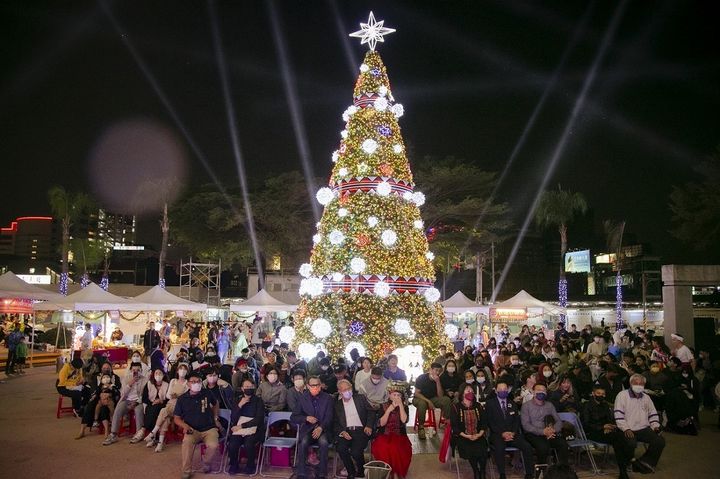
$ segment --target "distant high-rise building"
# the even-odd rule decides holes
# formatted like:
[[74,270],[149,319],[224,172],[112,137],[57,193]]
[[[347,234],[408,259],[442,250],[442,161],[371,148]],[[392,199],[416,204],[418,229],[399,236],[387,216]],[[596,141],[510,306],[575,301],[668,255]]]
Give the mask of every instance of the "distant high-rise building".
[[131,215],[116,214],[107,211],[102,208],[87,215],[76,223],[73,227],[73,237],[82,238],[87,238],[92,241],[96,241],[104,243],[110,250],[118,246],[128,246],[136,244],[136,217]]
[[20,217],[11,222],[9,226],[0,228],[0,255],[5,255],[28,259],[32,261],[41,261],[55,258],[59,243],[58,231],[52,217]]

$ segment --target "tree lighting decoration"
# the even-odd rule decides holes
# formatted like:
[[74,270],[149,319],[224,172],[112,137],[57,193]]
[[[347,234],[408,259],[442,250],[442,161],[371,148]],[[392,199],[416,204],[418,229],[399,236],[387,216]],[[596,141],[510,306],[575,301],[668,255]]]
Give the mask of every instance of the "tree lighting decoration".
[[429,261],[433,261],[435,258],[434,252],[428,251],[425,256]]
[[299,344],[297,349],[299,354],[302,359],[308,360],[316,357],[317,352],[317,348],[312,344],[306,343]]
[[[413,352],[424,351],[428,359],[434,357],[440,344],[447,341],[443,329],[446,323],[439,300],[440,294],[433,286],[435,280],[432,260],[427,257],[428,245],[419,208],[424,199],[414,183],[398,119],[399,106],[394,97],[385,66],[377,53],[371,50],[365,56],[352,97],[356,112],[347,111],[347,120],[338,130],[347,130],[347,137],[340,140],[337,159],[328,178],[327,187],[332,193],[324,207],[310,259],[312,276],[304,279],[300,287],[301,300],[295,317],[296,343],[314,345],[313,356],[319,344],[335,357],[342,356],[351,340],[365,345],[367,355],[377,361],[388,351],[411,347]],[[325,319],[331,327],[321,342],[312,327],[317,318]],[[402,335],[395,330],[395,323],[400,318],[408,323],[401,326]],[[388,102],[382,111],[375,107],[380,98]],[[423,361],[421,357],[413,366],[422,370]]]
[[449,323],[445,325],[444,331],[446,335],[447,335],[449,339],[453,340],[458,337],[459,329],[455,324]]
[[67,296],[68,292],[68,274],[66,273],[61,273],[60,278],[59,289],[59,293],[64,296]]
[[80,286],[82,290],[90,284],[90,280],[87,273],[84,273],[81,278],[81,281]]
[[332,331],[332,326],[328,320],[321,318],[313,320],[311,327],[311,332],[319,339],[324,339],[329,336]]
[[290,326],[285,326],[279,329],[278,335],[281,342],[291,344],[295,337],[295,328]]
[[440,294],[439,290],[433,287],[434,288],[429,288],[424,292],[424,296],[426,300],[432,303],[437,302],[440,298]]
[[366,153],[370,155],[374,153],[377,149],[378,147],[378,143],[373,139],[366,139],[362,144],[361,149]]
[[324,187],[320,188],[316,194],[316,198],[321,205],[325,206],[331,202],[334,198],[334,194],[330,188]]
[[394,114],[396,118],[399,118],[403,116],[404,112],[404,108],[402,104],[395,104],[391,109],[392,113]]
[[353,274],[360,274],[364,272],[365,271],[367,266],[366,261],[362,258],[358,258],[356,257],[351,260],[350,264],[350,268]]
[[623,308],[622,301],[623,303],[622,283],[622,279],[619,269],[616,275],[616,330],[620,330],[624,328],[624,322],[622,316]]
[[[101,279],[100,286],[104,291],[108,291],[109,289],[109,279],[107,275],[103,275]],[[159,282],[159,286],[163,289],[166,287],[165,278],[161,278]]]
[[381,112],[386,110],[389,104],[388,100],[383,97],[381,97],[376,99],[374,103],[374,107],[376,110]]
[[[376,21],[373,13],[371,10],[367,23],[360,23],[361,29],[350,34],[351,37],[361,38],[361,44],[368,44],[371,52],[375,50],[377,42],[384,42],[384,36],[396,31],[395,29],[384,27],[384,20]],[[373,64],[367,64],[363,63],[367,66]]]
[[[558,284],[558,288],[559,304],[561,308],[565,309],[567,306],[568,291],[567,286],[568,286],[567,279],[561,278]],[[565,322],[565,313],[563,312],[560,316],[560,321]]]
[[314,234],[312,238],[313,243],[316,244],[320,243],[322,240],[322,235],[320,234]]
[[412,329],[408,320],[402,318],[396,320],[394,325],[394,329],[397,334],[403,335],[407,335],[411,333]]
[[394,231],[387,229],[389,230],[384,230],[381,235],[381,239],[383,244],[387,247],[390,247],[394,245],[397,241],[397,235]]
[[311,276],[312,272],[312,267],[309,263],[305,263],[300,266],[299,270],[299,274],[305,278],[307,278]]

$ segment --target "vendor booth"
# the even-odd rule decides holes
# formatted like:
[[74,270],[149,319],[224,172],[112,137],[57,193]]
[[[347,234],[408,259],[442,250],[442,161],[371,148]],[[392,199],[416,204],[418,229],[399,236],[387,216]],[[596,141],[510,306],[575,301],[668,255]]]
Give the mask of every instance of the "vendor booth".
[[514,296],[505,301],[491,305],[490,308],[490,321],[495,324],[506,324],[510,323],[521,324],[532,324],[545,329],[552,329],[548,327],[552,318],[557,317],[566,312],[563,308],[540,300],[532,296],[523,289]]

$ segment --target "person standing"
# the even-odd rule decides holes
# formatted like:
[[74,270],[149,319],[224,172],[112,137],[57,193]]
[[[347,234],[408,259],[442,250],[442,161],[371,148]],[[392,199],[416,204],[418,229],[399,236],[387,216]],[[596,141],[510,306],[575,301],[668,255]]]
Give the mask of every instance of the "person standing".
[[487,423],[490,431],[490,443],[493,449],[494,459],[501,479],[506,479],[505,468],[505,447],[515,447],[521,452],[525,469],[525,479],[534,479],[534,461],[532,456],[533,448],[524,438],[521,431],[521,420],[518,408],[509,397],[510,387],[506,379],[498,378],[496,385],[496,395],[486,402]]
[[184,430],[184,436],[182,444],[182,479],[190,479],[192,472],[192,457],[195,444],[202,441],[206,449],[203,458],[204,464],[201,472],[208,474],[211,470],[211,464],[218,449],[220,424],[219,419],[219,405],[211,394],[202,388],[202,378],[199,373],[193,372],[188,376],[189,391],[179,397],[173,411],[175,424]]
[[[624,390],[617,395],[614,404],[614,416],[617,427],[625,436],[625,446],[616,451],[616,455],[620,455],[617,462],[632,463],[633,471],[644,473],[654,472],[665,445],[665,439],[659,434],[661,426],[659,417],[651,399],[644,391],[646,382],[645,377],[639,374],[633,374],[630,378],[630,389]],[[643,456],[635,461],[634,452],[638,441],[646,443],[648,447]]]
[[363,395],[353,395],[353,385],[349,380],[343,379],[337,382],[339,397],[335,404],[334,432],[337,439],[337,453],[341,458],[348,474],[348,479],[364,477],[364,451],[372,434],[376,418],[376,414]]
[[25,374],[24,370],[28,353],[27,340],[25,334],[21,335],[15,351],[15,361],[17,368],[17,374]]
[[318,376],[311,376],[308,380],[308,391],[300,397],[291,416],[291,422],[299,426],[299,434],[298,455],[300,459],[296,465],[296,479],[307,479],[305,459],[308,455],[311,444],[317,443],[319,447],[319,454],[318,477],[324,479],[327,470],[328,452],[330,442],[328,438],[331,433],[333,422],[333,414],[332,397],[323,391],[321,381]]
[[143,342],[144,352],[149,362],[149,357],[151,353],[154,349],[160,345],[160,334],[155,329],[155,324],[152,320],[148,325],[148,328],[145,332],[143,336]]
[[474,474],[474,479],[485,479],[485,472],[487,456],[487,442],[484,436],[487,428],[486,418],[482,407],[477,401],[472,385],[467,384],[458,391],[458,404],[454,406],[450,417],[452,425],[452,433],[456,443],[460,457],[467,460],[470,464]]
[[427,409],[436,407],[441,408],[444,417],[450,417],[452,400],[445,393],[440,378],[442,371],[442,366],[437,363],[432,363],[429,372],[418,376],[415,382],[415,395],[413,399],[413,405],[417,408],[418,426],[418,438],[422,440],[426,439],[424,425]]

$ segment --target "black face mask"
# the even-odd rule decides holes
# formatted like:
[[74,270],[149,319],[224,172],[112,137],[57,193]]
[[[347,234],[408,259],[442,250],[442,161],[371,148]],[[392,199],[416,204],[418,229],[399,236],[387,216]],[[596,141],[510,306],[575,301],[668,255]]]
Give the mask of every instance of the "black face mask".
[[255,393],[256,389],[254,388],[245,388],[244,387],[243,392],[246,396],[253,396]]
[[598,402],[604,402],[605,400],[605,396],[600,396],[594,395],[594,399]]

